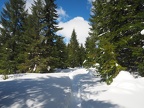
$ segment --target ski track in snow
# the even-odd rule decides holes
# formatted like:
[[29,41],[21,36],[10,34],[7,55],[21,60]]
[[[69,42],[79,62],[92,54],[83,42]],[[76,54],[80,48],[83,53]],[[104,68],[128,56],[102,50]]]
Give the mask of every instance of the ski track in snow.
[[100,78],[93,75],[92,72],[93,74],[95,70],[88,70],[86,71],[85,69],[81,69],[81,70],[76,71],[72,73],[71,72],[69,76],[72,82],[72,94],[73,92],[72,98],[72,102],[71,102],[72,104],[70,108],[116,108],[116,107],[118,108],[117,105],[109,103],[110,102],[105,102],[96,100],[95,97],[100,94],[104,92],[108,89],[108,87],[105,83],[101,83],[100,80]]
[[[81,69],[81,70],[70,73],[69,76],[71,80],[72,84],[72,92],[71,103],[71,107],[69,108],[81,108],[81,85],[79,80],[86,74],[87,74],[87,71],[83,69]],[[83,74],[80,74],[81,73]]]

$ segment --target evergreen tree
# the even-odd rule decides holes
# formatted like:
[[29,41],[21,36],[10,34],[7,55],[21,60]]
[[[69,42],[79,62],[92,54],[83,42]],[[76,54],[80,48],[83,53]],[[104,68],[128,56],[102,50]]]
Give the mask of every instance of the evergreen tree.
[[25,24],[25,20],[27,16],[27,11],[25,11],[25,1],[23,0],[11,0],[5,4],[5,8],[3,8],[3,12],[1,14],[1,20],[2,28],[0,28],[1,35],[1,39],[4,41],[1,41],[1,47],[3,51],[1,53],[2,56],[1,57],[2,62],[1,65],[2,67],[0,68],[6,72],[12,73],[17,71],[18,69],[18,67],[17,67],[20,61],[19,53],[24,49],[21,46],[23,42],[22,34],[23,34],[25,30],[24,26]]
[[83,67],[86,56],[86,52],[84,47],[82,43],[79,47],[79,64],[82,68]]
[[[100,64],[99,71],[103,77],[108,83],[111,82],[112,78],[116,76],[121,69],[125,69],[121,67],[126,67],[127,70],[133,70],[133,71],[138,68],[138,64],[143,61],[143,57],[142,55],[143,51],[142,47],[143,45],[143,41],[142,43],[143,38],[140,33],[142,29],[143,25],[143,18],[144,14],[143,9],[144,8],[142,0],[133,1],[117,0],[113,1],[97,0],[93,2],[94,9],[93,7],[93,14],[90,19],[92,28],[91,29],[91,37],[95,37],[96,41],[96,46],[98,46],[96,49],[96,54],[97,54],[96,58],[96,62]],[[137,49],[138,51],[135,50]]]
[[96,62],[96,48],[95,39],[91,36],[92,37],[88,37],[87,36],[85,45],[86,49],[86,58],[84,64],[85,67],[90,67],[94,66],[94,65]]
[[76,67],[80,66],[79,61],[79,44],[77,40],[77,36],[75,30],[73,30],[72,33],[71,37],[70,42],[68,45],[68,60],[69,66],[73,68]]
[[45,0],[43,12],[44,19],[42,20],[43,26],[42,31],[41,31],[43,34],[43,40],[41,46],[42,44],[42,53],[43,67],[42,71],[47,72],[52,70],[56,67],[56,63],[57,59],[55,57],[55,50],[52,49],[56,47],[56,43],[59,37],[59,36],[56,35],[56,33],[59,29],[60,30],[62,29],[58,27],[58,25],[57,21],[58,15],[56,10],[57,6],[55,3],[55,0]]
[[[32,15],[29,16],[28,23],[27,31],[25,35],[31,36],[30,37],[30,44],[28,49],[29,55],[29,60],[27,64],[29,64],[30,68],[29,68],[31,72],[47,72],[53,70],[53,69],[58,67],[63,66],[64,68],[64,63],[63,61],[63,65],[62,65],[62,61],[60,62],[60,59],[63,59],[61,54],[60,51],[60,49],[63,53],[66,51],[62,51],[64,47],[61,37],[57,36],[56,33],[61,28],[58,28],[56,20],[57,20],[56,5],[54,2],[54,0],[49,0],[51,1],[45,0],[44,2],[40,0],[36,0],[38,1],[34,1],[34,3],[32,6]],[[57,44],[61,44],[62,45],[61,47]],[[30,23],[33,22],[35,23]],[[60,63],[61,63],[61,64],[57,64]]]
[[26,69],[28,66],[28,71],[31,72],[41,72],[42,69],[44,64],[43,65],[42,58],[42,51],[41,53],[42,45],[41,45],[43,34],[43,28],[44,24],[42,22],[44,18],[44,14],[43,12],[44,6],[44,2],[41,1],[41,0],[38,0],[34,1],[34,5],[33,3],[31,9],[32,13],[27,19],[26,30],[24,35],[27,36],[28,36],[27,44],[25,45],[27,45],[27,49],[26,51],[28,55],[28,58],[26,63],[21,66],[26,66]]
[[10,0],[10,1],[6,3],[6,8],[4,8],[2,13],[1,20],[2,28],[0,28],[0,48],[2,52],[0,52],[0,72],[3,73],[5,72],[6,74],[16,72],[48,72],[54,69],[55,68],[66,68],[67,66],[66,60],[68,55],[67,54],[66,46],[65,45],[63,41],[63,38],[55,34],[58,30],[62,29],[58,27],[57,20],[58,16],[57,14],[55,0],[45,0],[43,1],[39,0],[35,0],[34,3],[31,8],[32,14],[28,15],[26,10],[25,9],[25,1],[23,0]]
[[63,37],[59,37],[57,40],[54,54],[55,55],[55,59],[57,59],[56,62],[56,66],[54,67],[58,68],[62,68],[61,69],[67,68],[68,64],[67,66],[67,61],[68,55],[66,45],[63,40]]
[[[144,38],[140,33],[140,32],[143,28],[144,24],[142,22],[144,21],[143,16],[144,18],[144,6],[142,5],[144,2],[144,1],[140,0],[134,1],[127,1],[121,0],[119,3],[119,5],[123,8],[120,8],[120,7],[116,10],[120,12],[120,13],[116,15],[119,17],[119,15],[121,20],[118,20],[119,26],[116,30],[117,35],[118,36],[114,35],[113,39],[118,42],[117,48],[120,50],[117,50],[118,60],[121,66],[126,67],[128,71],[137,71],[139,66],[144,60],[143,55],[143,50],[142,46],[143,48],[144,42],[141,41],[144,39]],[[124,4],[126,5],[121,5]]]
[[96,51],[95,49],[96,54],[94,55],[96,55],[94,61],[95,59],[97,64],[98,63],[99,65],[98,70],[100,73],[104,81],[107,81],[105,82],[109,83],[111,82],[113,77],[118,73],[119,69],[118,70],[116,64],[118,64],[116,59],[115,52],[114,53],[115,48],[113,44],[109,41],[110,33],[109,20],[111,19],[109,19],[111,15],[109,12],[109,6],[112,5],[108,2],[104,0],[97,0],[93,2],[93,10],[92,8],[93,15],[91,17],[90,22],[91,28],[90,37],[94,39],[91,40],[94,40],[93,45],[95,45]]

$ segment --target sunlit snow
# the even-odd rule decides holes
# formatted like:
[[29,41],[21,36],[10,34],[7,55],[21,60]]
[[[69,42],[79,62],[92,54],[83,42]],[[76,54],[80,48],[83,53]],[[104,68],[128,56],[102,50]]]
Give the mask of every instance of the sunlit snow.
[[144,28],[141,32],[141,35],[144,35]]
[[122,70],[114,80],[112,84],[108,86],[106,83],[100,81],[101,79],[95,69],[73,68],[75,69],[71,68],[70,69],[58,70],[54,73],[44,74],[29,73],[21,74],[9,75],[9,79],[5,80],[2,79],[2,75],[0,75],[0,107],[3,108],[143,108],[144,106],[144,101],[143,103],[144,97],[144,79],[143,77],[139,78],[134,78],[130,73]]

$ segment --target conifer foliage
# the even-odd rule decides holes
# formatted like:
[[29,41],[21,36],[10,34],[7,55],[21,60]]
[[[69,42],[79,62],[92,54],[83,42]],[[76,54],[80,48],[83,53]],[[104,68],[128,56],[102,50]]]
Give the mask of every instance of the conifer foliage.
[[70,43],[68,45],[68,60],[69,66],[75,68],[73,67],[78,67],[80,65],[79,62],[79,44],[77,40],[77,35],[75,31],[75,28],[72,32],[71,39],[70,38]]
[[67,67],[66,62],[67,52],[65,43],[63,42],[63,38],[57,35],[56,32],[62,29],[58,27],[57,19],[58,17],[57,10],[56,12],[57,5],[55,4],[55,0],[35,0],[34,3],[31,8],[31,14],[28,14],[28,13],[25,7],[27,1],[23,0],[9,0],[9,2],[6,2],[5,7],[2,12],[1,17],[1,22],[0,22],[2,26],[0,29],[0,51],[1,49],[0,56],[0,73],[3,74],[7,74],[19,72],[49,72],[53,70],[55,68],[65,68]]
[[[57,7],[55,3],[54,4],[55,0],[45,0],[43,9],[43,15],[42,24],[43,24],[42,28],[43,38],[41,43],[42,49],[41,53],[42,53],[41,59],[42,57],[42,61],[41,63],[43,67],[42,66],[42,71],[46,72],[49,71],[51,71],[54,67],[55,69],[55,65],[58,58],[55,57],[55,50],[54,50],[56,46],[58,38],[60,37],[56,35],[56,32],[61,29],[59,28],[58,27],[58,22],[57,24],[58,15],[56,9]],[[51,69],[48,69],[49,68]]]
[[102,75],[103,79],[107,81],[107,83],[110,83],[115,76],[117,75],[120,70],[124,69],[130,71],[134,71],[143,70],[143,66],[141,65],[144,61],[143,57],[144,49],[142,48],[144,45],[144,41],[143,43],[144,38],[140,33],[144,26],[143,21],[144,23],[144,18],[143,20],[144,14],[144,1],[142,0],[137,0],[133,1],[127,0],[95,0],[93,3],[93,8],[92,10],[93,14],[90,19],[91,29],[90,37],[95,37],[96,41],[95,40],[96,52],[96,60],[95,58],[96,63],[99,63],[99,71]]
[[1,51],[0,53],[0,57],[1,61],[0,66],[1,69],[0,70],[2,73],[5,72],[9,73],[14,72],[16,72],[18,70],[18,66],[23,60],[22,56],[21,58],[21,52],[26,48],[22,47],[24,42],[23,37],[24,31],[25,33],[25,28],[24,28],[26,21],[25,19],[27,18],[27,11],[25,11],[25,1],[23,0],[11,0],[5,4],[5,8],[3,8],[3,11],[1,17],[1,22],[2,28],[0,28],[1,35],[0,38],[1,43],[0,44]]
[[86,49],[85,59],[84,66],[87,67],[94,67],[94,65],[96,62],[96,47],[95,43],[96,41],[92,35],[91,37],[87,37],[86,39],[85,48],[86,46],[85,51]]

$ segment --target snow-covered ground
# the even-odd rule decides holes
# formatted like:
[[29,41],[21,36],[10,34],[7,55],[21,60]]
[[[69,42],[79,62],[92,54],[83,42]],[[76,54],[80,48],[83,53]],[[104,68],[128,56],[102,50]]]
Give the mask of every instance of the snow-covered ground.
[[7,80],[3,80],[1,75],[0,78],[0,108],[144,108],[144,78],[139,78],[135,79],[132,75],[127,72],[123,71],[121,71],[119,75],[115,78],[113,83],[109,86],[104,83],[99,81],[102,80],[98,77],[100,76],[95,76],[91,73],[95,73],[93,69],[74,68],[76,69],[71,69],[59,70],[55,73],[45,74],[39,74],[31,73],[15,75],[9,75],[9,79]]

